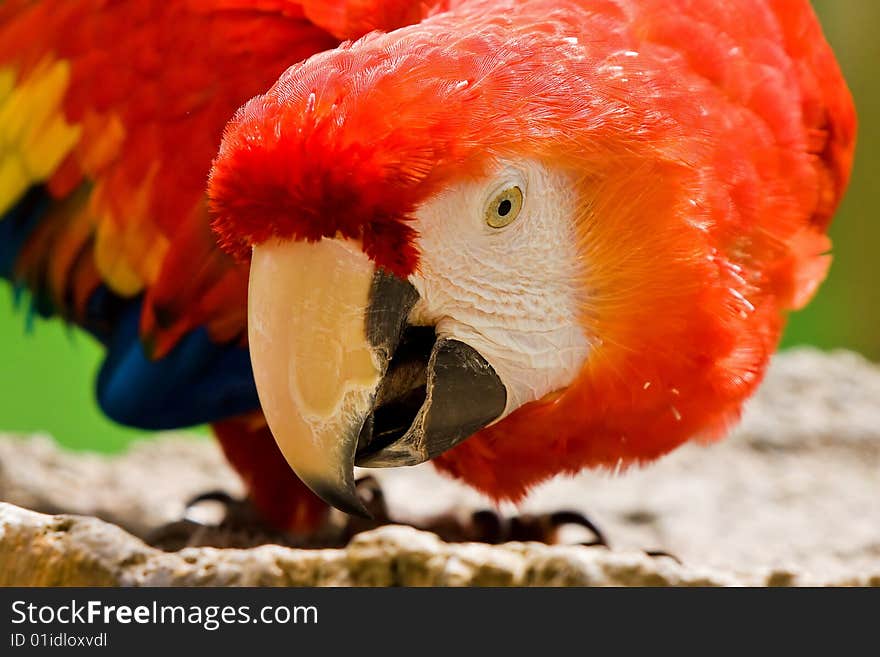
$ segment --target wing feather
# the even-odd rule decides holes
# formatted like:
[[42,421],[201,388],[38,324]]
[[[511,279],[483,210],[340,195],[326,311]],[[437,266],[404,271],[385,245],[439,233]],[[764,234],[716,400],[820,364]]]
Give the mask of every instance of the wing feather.
[[[98,0],[12,0],[0,6],[0,242],[0,273],[31,292],[34,309],[42,314],[57,314],[90,330],[108,345],[110,355],[99,378],[99,398],[109,415],[129,424],[163,426],[210,421],[257,405],[246,360],[235,354],[244,351],[247,270],[215,248],[203,193],[207,175],[226,121],[243,102],[268,88],[287,67],[338,42],[304,17],[299,3],[268,0],[182,0],[178,2],[142,0],[108,3]],[[159,403],[145,399],[151,384],[170,380],[171,367],[178,378]],[[217,383],[206,386],[207,372]]]
[[[24,249],[14,266],[17,278],[44,283],[58,313],[77,322],[76,308],[65,306],[66,286],[76,287],[77,282],[59,274],[64,264],[75,260],[77,248],[88,248],[102,283],[126,299],[145,293],[150,304],[174,305],[175,319],[163,309],[164,327],[143,327],[158,333],[177,321],[176,338],[198,324],[228,323],[228,318],[188,316],[187,300],[177,296],[172,304],[153,289],[168,262],[175,262],[175,276],[200,275],[209,278],[192,288],[203,292],[211,287],[211,279],[223,280],[234,265],[229,261],[207,268],[190,258],[190,272],[172,252],[192,245],[178,243],[178,233],[193,234],[192,224],[207,224],[204,196],[205,180],[225,122],[242,102],[269,86],[286,67],[337,42],[291,9],[293,3],[241,2],[124,2],[107,4],[98,0],[45,0],[38,2],[11,2],[0,16],[0,162],[0,216],[10,211],[32,186],[45,185],[53,202],[52,230],[42,231],[39,249]],[[66,204],[62,201],[75,194],[87,196],[87,203]],[[31,270],[52,267],[52,277]],[[198,254],[218,261],[204,246]],[[173,345],[173,339],[165,341],[165,351]]]

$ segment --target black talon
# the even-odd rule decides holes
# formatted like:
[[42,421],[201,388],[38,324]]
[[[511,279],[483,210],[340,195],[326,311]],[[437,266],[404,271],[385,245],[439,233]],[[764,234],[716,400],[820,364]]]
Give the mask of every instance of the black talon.
[[227,492],[223,490],[215,490],[200,494],[192,498],[186,503],[185,507],[187,510],[197,505],[202,502],[209,501],[214,501],[229,505],[239,502]]
[[582,545],[589,546],[600,546],[610,549],[610,544],[607,538],[597,525],[581,513],[573,511],[559,511],[550,515],[550,521],[554,529],[557,531],[566,525],[574,525],[583,527],[590,531],[595,537],[594,541],[581,543]]
[[373,529],[383,525],[394,524],[394,522],[390,517],[386,503],[384,493],[378,480],[372,476],[365,476],[355,481],[355,488],[357,495],[369,513],[371,517],[367,518],[349,515],[343,529],[341,546],[347,544],[356,534]]
[[[158,528],[145,537],[147,543],[165,550],[178,550],[187,546],[249,547],[271,542],[300,547],[343,547],[358,533],[395,523],[389,512],[384,492],[378,480],[372,476],[365,476],[355,482],[356,492],[372,519],[348,516],[344,523],[332,522],[310,537],[292,537],[265,526],[249,500],[238,499],[223,490],[210,491],[197,495],[187,502],[184,518]],[[566,510],[543,514],[525,514],[508,518],[494,510],[484,509],[470,514],[464,518],[451,512],[414,527],[435,533],[446,542],[481,542],[494,545],[512,541],[531,541],[555,544],[560,542],[560,531],[567,526],[581,527],[593,534],[595,540],[579,544],[611,548],[608,539],[595,523],[578,511]],[[222,503],[224,514],[215,522],[201,520],[193,511],[204,502]],[[677,557],[665,551],[653,550],[644,553],[652,557],[667,557],[681,563]]]
[[[246,548],[268,543],[287,545],[296,545],[294,538],[266,525],[249,499],[239,499],[222,490],[215,490],[200,494],[192,498],[185,504],[184,517],[157,528],[144,537],[145,542],[152,546],[168,551],[175,551],[187,547],[209,546],[221,548]],[[201,517],[196,508],[206,502],[220,503],[223,507],[216,520]]]
[[370,513],[375,523],[380,524],[389,524],[393,521],[390,518],[385,499],[384,493],[378,480],[372,476],[366,476],[359,479],[355,482],[355,488],[362,502]]
[[465,541],[498,544],[511,541],[528,542],[558,543],[560,528],[569,525],[575,525],[587,529],[595,536],[595,540],[583,545],[610,547],[605,536],[594,523],[580,513],[572,511],[563,511],[547,514],[527,514],[507,518],[493,510],[486,509],[472,513],[466,523],[448,515],[436,519],[420,528],[436,533],[447,542],[460,542]]
[[[202,526],[213,528],[230,528],[238,530],[258,530],[262,533],[268,529],[248,498],[239,499],[222,490],[215,490],[200,494],[192,498],[187,502],[184,513],[185,519]],[[192,513],[205,502],[215,502],[221,504],[223,508],[221,517],[215,522],[199,520],[197,513]]]
[[663,550],[647,550],[643,552],[646,555],[653,558],[666,557],[671,559],[675,561],[678,565],[683,565],[683,562],[675,555]]

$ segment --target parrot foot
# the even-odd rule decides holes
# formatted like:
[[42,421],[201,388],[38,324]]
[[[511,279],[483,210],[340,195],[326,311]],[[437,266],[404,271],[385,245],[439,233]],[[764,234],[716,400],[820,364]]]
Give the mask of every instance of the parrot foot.
[[[418,528],[434,532],[447,542],[480,542],[490,544],[498,544],[506,542],[541,542],[549,545],[570,544],[611,549],[611,543],[596,523],[580,512],[567,510],[543,514],[526,514],[510,517],[506,517],[492,510],[483,510],[472,513],[465,523],[450,516],[444,516]],[[653,558],[669,558],[682,565],[682,561],[675,555],[664,550],[641,550],[647,556]],[[592,536],[587,540],[573,541],[565,537],[586,530]]]
[[[582,514],[572,511],[562,511],[545,514],[526,514],[508,518],[492,510],[482,510],[470,514],[464,518],[451,514],[445,514],[420,523],[406,523],[418,529],[434,533],[446,542],[479,542],[493,544],[515,541],[535,541],[550,544],[562,543],[563,534],[572,528],[589,533],[589,539],[580,544],[591,546],[609,547],[609,543],[601,530],[590,520]],[[390,524],[402,524],[390,516],[384,493],[378,480],[370,475],[356,481],[356,490],[364,505],[373,517],[368,519],[348,515],[342,534],[341,544],[347,544],[356,534]]]
[[564,535],[572,530],[581,533],[585,530],[589,535],[588,539],[579,543],[583,545],[609,548],[608,540],[598,526],[583,514],[573,511],[561,511],[544,514],[526,514],[510,517],[506,517],[493,510],[482,510],[473,513],[464,521],[448,517],[440,518],[424,528],[436,533],[449,542],[481,542],[491,544],[498,544],[508,542],[540,542],[548,544],[558,544],[565,543]]
[[246,548],[266,543],[291,544],[291,539],[285,533],[274,529],[264,523],[256,509],[248,499],[238,499],[223,491],[218,490],[204,493],[192,498],[186,505],[184,517],[155,529],[145,537],[145,543],[166,551],[176,551],[186,547],[196,547],[207,546],[223,548]]
[[360,518],[339,513],[345,519],[328,522],[306,535],[295,534],[275,528],[264,519],[250,498],[239,499],[222,490],[210,491],[196,496],[188,501],[182,518],[157,528],[145,537],[145,541],[152,546],[167,551],[176,551],[186,547],[249,548],[269,543],[300,548],[344,548],[355,534],[384,525],[394,524],[388,513],[383,492],[377,481],[369,476],[356,482],[358,493],[373,519]]
[[[346,516],[329,524],[307,537],[297,537],[267,525],[249,499],[238,499],[223,491],[211,491],[196,496],[187,503],[183,518],[159,527],[144,538],[147,543],[164,551],[176,551],[186,547],[247,548],[267,543],[310,548],[345,547],[356,534],[383,526],[401,523],[391,517],[381,485],[375,477],[366,476],[356,481],[357,494],[373,518]],[[582,513],[570,510],[541,514],[525,514],[509,517],[488,508],[464,515],[449,513],[418,523],[406,523],[418,529],[435,533],[444,541],[453,543],[474,542],[496,545],[507,542],[541,542],[547,544],[577,544],[594,547],[610,548],[610,542],[600,528]],[[676,556],[661,550],[644,550],[647,557],[666,557],[681,563]]]
[[[515,541],[535,541],[550,544],[562,543],[564,534],[572,530],[581,532],[587,530],[589,537],[580,544],[591,546],[609,547],[609,542],[597,525],[581,513],[573,511],[562,511],[545,514],[527,514],[511,517],[506,517],[492,510],[475,511],[464,519],[448,513],[421,523],[411,523],[414,528],[434,533],[447,542],[479,542],[493,544]],[[356,489],[360,498],[371,515],[371,519],[348,516],[343,535],[343,545],[347,543],[355,534],[389,524],[399,524],[390,515],[383,490],[377,479],[371,476],[366,476],[356,481]]]

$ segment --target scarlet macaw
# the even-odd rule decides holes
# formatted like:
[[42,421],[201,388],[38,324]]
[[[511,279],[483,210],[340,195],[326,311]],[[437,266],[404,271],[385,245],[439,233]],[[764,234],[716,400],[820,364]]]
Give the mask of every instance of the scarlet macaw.
[[[408,465],[427,460],[497,499],[519,500],[530,486],[559,473],[648,462],[690,439],[711,440],[723,434],[759,383],[788,311],[806,304],[828,268],[826,228],[848,180],[855,138],[854,105],[807,0],[449,0],[442,2],[186,2],[176,9],[134,3],[89,14],[86,1],[65,12],[49,1],[5,11],[0,60],[9,66],[3,110],[28,119],[6,139],[0,188],[12,210],[0,226],[11,235],[10,275],[32,287],[40,303],[89,328],[109,345],[99,381],[99,398],[110,416],[138,425],[170,426],[236,416],[216,424],[222,444],[250,486],[256,502],[275,523],[303,529],[319,522],[324,509],[291,478],[262,425],[244,346],[248,345],[262,408],[287,462],[324,500],[349,511],[363,510],[354,488],[353,466]],[[213,245],[201,185],[226,114],[289,64],[326,50],[286,70],[270,90],[243,105],[228,125],[208,183],[213,227],[228,258]],[[110,26],[123,24],[128,38],[108,41]],[[376,27],[379,31],[333,49],[334,39],[355,38]],[[102,27],[70,29],[87,15]],[[244,298],[250,265],[246,342]],[[5,172],[19,166],[24,182]]]

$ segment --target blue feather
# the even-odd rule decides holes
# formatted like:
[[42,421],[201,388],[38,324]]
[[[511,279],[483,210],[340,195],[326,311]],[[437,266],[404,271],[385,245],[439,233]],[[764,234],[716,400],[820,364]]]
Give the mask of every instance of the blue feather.
[[12,282],[14,304],[17,309],[24,307],[26,332],[33,332],[35,315],[48,317],[54,312],[48,300],[33,294],[27,294],[28,290],[20,282],[15,280],[15,265],[28,239],[48,210],[52,200],[45,187],[39,184],[30,188],[0,219],[0,277],[5,278]]
[[[143,298],[123,298],[102,284],[88,299],[85,315],[78,322],[106,346],[107,354],[98,374],[97,393],[99,405],[110,418],[124,425],[153,430],[178,428],[213,422],[260,408],[247,349],[233,344],[216,344],[209,339],[206,329],[200,328],[188,334],[163,358],[154,361],[148,357],[138,331]],[[28,239],[50,207],[51,199],[44,186],[34,186],[0,219],[0,276],[13,282],[16,307],[25,307],[27,325],[32,326],[35,314],[51,316],[53,309],[47,299],[14,280],[15,265]]]
[[99,406],[111,418],[125,425],[152,430],[169,429],[213,422],[260,408],[247,349],[233,344],[222,345],[212,342],[204,328],[197,329],[184,337],[169,354],[159,360],[149,360],[138,332],[141,302],[131,303],[117,323],[107,342],[107,356],[99,372],[97,385]]
[[0,276],[12,280],[15,263],[26,241],[38,224],[49,208],[51,199],[44,186],[33,186],[17,201],[15,205],[0,218]]

